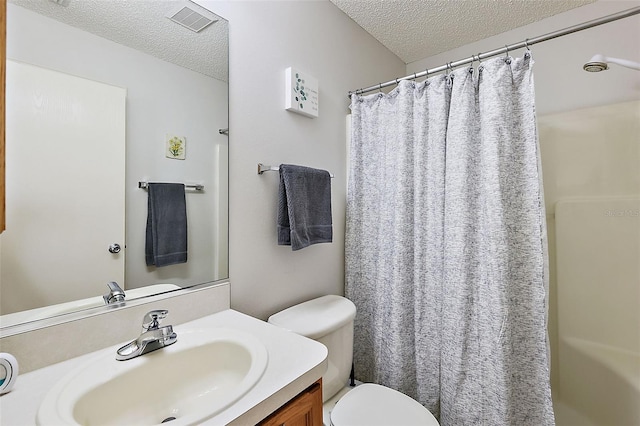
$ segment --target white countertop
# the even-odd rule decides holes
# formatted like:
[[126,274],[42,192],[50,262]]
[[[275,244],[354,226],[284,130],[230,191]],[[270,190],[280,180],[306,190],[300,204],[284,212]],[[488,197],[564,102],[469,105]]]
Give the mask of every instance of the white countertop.
[[[327,364],[327,351],[325,346],[319,343],[233,310],[227,310],[179,325],[173,327],[178,336],[178,344],[181,330],[198,329],[214,327],[236,328],[252,334],[264,344],[269,354],[269,361],[262,377],[254,387],[237,402],[216,416],[201,424],[212,425],[223,425],[230,424],[245,425],[254,424],[267,416],[317,380],[324,374]],[[124,342],[118,345],[75,358],[18,376],[17,382],[11,392],[0,397],[0,423],[4,426],[21,426],[34,425],[38,409],[46,394],[58,380],[95,356],[110,352],[115,355],[117,348],[128,342]],[[138,336],[131,336],[132,340]]]

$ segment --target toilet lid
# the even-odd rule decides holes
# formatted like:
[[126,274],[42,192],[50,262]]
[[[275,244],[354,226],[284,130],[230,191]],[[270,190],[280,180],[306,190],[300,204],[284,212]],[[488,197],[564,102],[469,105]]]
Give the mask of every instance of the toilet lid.
[[397,391],[380,385],[367,383],[356,387],[343,396],[337,403],[330,415],[331,423],[335,426],[387,426],[391,425],[398,426],[438,426],[439,424],[433,415],[419,403],[411,398]]

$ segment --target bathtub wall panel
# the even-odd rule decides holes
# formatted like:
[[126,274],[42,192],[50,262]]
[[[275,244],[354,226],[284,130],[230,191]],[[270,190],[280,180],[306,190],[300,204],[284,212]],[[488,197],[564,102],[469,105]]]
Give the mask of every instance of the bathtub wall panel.
[[[637,100],[538,116],[538,125],[543,172],[549,249],[549,334],[551,346],[551,367],[552,389],[556,397],[559,390],[559,350],[560,346],[558,316],[558,284],[556,278],[556,233],[555,210],[557,201],[570,200],[625,198],[640,197],[640,112],[640,101]],[[607,313],[601,310],[593,315],[615,315],[616,311]],[[591,306],[584,306],[587,313],[595,311]]]
[[561,338],[577,338],[621,349],[640,353],[640,264],[640,198],[609,199],[600,198],[591,200],[559,201],[556,206],[556,245],[558,293],[558,325]]
[[556,204],[555,217],[558,325],[558,391],[561,400],[588,417],[595,425],[640,425],[640,284],[640,198],[631,197],[619,198],[599,198],[561,201]]

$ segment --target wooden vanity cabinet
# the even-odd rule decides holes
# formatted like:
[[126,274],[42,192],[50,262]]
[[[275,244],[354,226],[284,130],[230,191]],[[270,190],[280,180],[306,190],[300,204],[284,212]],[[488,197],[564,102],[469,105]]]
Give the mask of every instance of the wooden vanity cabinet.
[[258,424],[260,426],[323,426],[322,378],[320,379]]

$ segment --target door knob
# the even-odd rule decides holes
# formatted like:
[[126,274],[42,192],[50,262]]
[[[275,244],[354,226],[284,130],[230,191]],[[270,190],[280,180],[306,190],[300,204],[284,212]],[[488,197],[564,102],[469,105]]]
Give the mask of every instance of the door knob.
[[119,244],[115,243],[114,243],[109,246],[108,251],[111,253],[118,253],[121,251],[121,247]]

